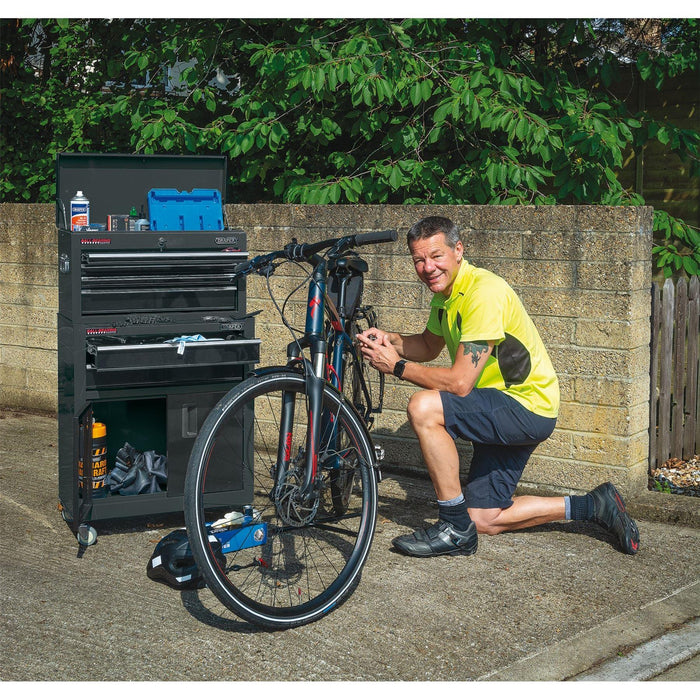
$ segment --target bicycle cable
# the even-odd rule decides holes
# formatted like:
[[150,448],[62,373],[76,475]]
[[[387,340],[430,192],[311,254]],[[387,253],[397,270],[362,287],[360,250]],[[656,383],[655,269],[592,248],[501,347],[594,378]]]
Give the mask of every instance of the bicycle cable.
[[[295,329],[287,320],[284,314],[284,309],[289,299],[312,278],[313,271],[309,272],[298,261],[286,261],[287,262],[292,262],[303,270],[307,274],[303,281],[288,294],[281,309],[276,299],[270,285],[270,278],[274,270],[269,267],[265,275],[267,286],[269,296],[282,321],[283,325],[287,328],[292,337],[293,341],[303,354],[303,349],[296,333],[300,333],[299,329]],[[307,370],[307,362],[301,362],[302,370],[305,377]],[[309,410],[309,399],[307,395],[305,399],[307,411]]]
[[[289,329],[293,339],[296,343],[298,340],[294,333],[304,334],[302,330],[294,327],[286,321],[285,310],[288,302],[301,288],[307,285],[313,274],[313,270],[309,273],[302,264],[296,261],[286,261],[288,262],[292,262],[303,271],[306,276],[286,297],[281,309],[275,304],[284,325]],[[272,294],[271,290],[268,285],[268,291]],[[274,298],[272,303],[275,303]]]

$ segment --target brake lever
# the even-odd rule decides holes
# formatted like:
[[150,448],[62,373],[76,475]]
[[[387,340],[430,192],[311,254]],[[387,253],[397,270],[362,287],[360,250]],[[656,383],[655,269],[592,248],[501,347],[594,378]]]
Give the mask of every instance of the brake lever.
[[272,262],[266,264],[259,267],[255,270],[256,274],[266,277],[273,273],[278,265]]

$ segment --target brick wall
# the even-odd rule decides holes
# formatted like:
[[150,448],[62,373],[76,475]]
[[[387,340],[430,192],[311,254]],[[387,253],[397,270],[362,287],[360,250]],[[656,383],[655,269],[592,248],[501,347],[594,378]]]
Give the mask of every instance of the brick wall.
[[[632,494],[646,491],[648,432],[651,209],[592,207],[385,206],[339,205],[324,207],[260,204],[227,206],[228,224],[246,229],[251,254],[276,249],[295,236],[302,243],[352,232],[397,228],[400,235],[397,243],[362,249],[369,264],[365,300],[377,308],[382,328],[418,333],[424,328],[430,294],[417,280],[405,246],[405,232],[419,217],[437,213],[451,217],[462,229],[467,259],[501,274],[519,293],[539,329],[559,375],[562,393],[562,410],[555,434],[533,454],[522,481],[526,487],[558,491],[583,490],[608,478]],[[56,409],[55,316],[57,309],[55,232],[52,205],[0,205],[1,302],[0,307],[0,405],[47,411]],[[413,387],[388,377],[384,410],[376,421],[376,441],[386,448],[387,461],[409,469],[424,470],[416,441],[406,421],[405,406]],[[249,309],[263,309],[257,320],[264,364],[284,362],[284,350],[290,338],[267,294],[263,278],[249,278]],[[300,279],[291,265],[273,278],[273,290],[281,301]],[[296,294],[288,307],[292,322],[302,327],[306,290]],[[468,468],[470,448],[463,445],[464,465]],[[435,362],[447,361],[446,353]]]

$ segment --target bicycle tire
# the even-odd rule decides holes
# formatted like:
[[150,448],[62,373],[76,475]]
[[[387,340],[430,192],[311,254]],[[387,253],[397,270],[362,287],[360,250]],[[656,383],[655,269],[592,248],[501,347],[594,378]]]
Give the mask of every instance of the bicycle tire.
[[[345,601],[357,585],[374,536],[377,507],[377,484],[372,446],[361,420],[332,386],[324,385],[323,404],[326,417],[318,459],[321,486],[314,511],[296,513],[274,489],[282,396],[293,397],[296,407],[293,436],[285,447],[291,460],[282,494],[292,493],[303,461],[308,417],[306,387],[303,375],[292,371],[282,371],[248,378],[225,395],[205,420],[192,449],[185,482],[184,499],[185,518],[190,545],[200,572],[211,591],[226,608],[258,627],[275,631],[315,622]],[[265,528],[263,544],[226,552],[226,568],[217,562],[210,544],[209,512],[203,507],[209,467],[215,464],[220,475],[222,462],[228,466],[232,480],[239,474],[252,491],[251,503],[230,504],[233,508],[252,505],[254,518],[249,525],[231,529],[245,538],[254,527]],[[340,468],[352,472],[351,487],[345,508],[339,510],[330,491],[331,464],[341,462]],[[336,447],[343,443],[342,454]]]
[[[363,419],[369,429],[373,423],[372,413],[381,412],[385,386],[385,374],[371,367],[362,355],[358,352],[355,360],[346,360],[344,378],[345,394]],[[356,316],[352,321],[352,338],[377,324],[376,313],[372,310],[366,310],[363,316]],[[358,371],[364,378],[365,384],[369,392],[369,402],[365,397],[358,378]]]

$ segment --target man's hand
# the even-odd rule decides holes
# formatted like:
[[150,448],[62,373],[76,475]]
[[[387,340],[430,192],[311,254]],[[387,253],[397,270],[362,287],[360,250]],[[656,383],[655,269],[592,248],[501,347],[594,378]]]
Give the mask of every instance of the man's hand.
[[360,350],[363,356],[369,363],[372,367],[385,374],[391,374],[397,361],[401,358],[392,344],[388,334],[376,328],[371,328],[357,336],[360,346]]

